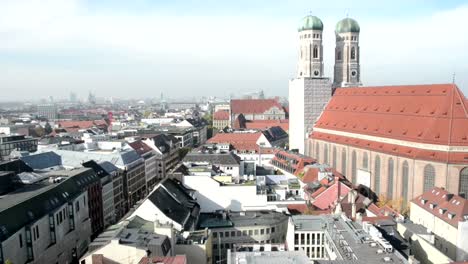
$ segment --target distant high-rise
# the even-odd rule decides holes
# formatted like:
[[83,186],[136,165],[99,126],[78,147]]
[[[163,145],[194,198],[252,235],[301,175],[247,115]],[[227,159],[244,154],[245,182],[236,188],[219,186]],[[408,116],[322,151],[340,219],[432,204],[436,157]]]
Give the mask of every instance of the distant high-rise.
[[297,149],[301,153],[305,153],[305,142],[308,133],[310,133],[315,122],[330,98],[332,93],[330,78],[323,77],[323,47],[322,43],[323,23],[318,17],[309,15],[303,18],[298,28],[299,46],[297,71],[296,78],[290,80],[289,85],[289,145],[290,149]]
[[71,91],[70,96],[69,98],[70,102],[75,103],[77,102],[77,96],[73,91],[72,93]]
[[48,103],[50,104],[41,104],[37,106],[37,110],[38,116],[48,118],[46,119],[50,121],[59,119],[58,118],[58,113],[56,104],[52,103]]

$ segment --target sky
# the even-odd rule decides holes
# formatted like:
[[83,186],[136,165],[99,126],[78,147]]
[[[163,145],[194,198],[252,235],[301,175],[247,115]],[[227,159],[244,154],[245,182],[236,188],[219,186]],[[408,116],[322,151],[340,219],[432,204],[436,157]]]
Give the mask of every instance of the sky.
[[455,73],[455,82],[468,96],[468,32],[466,20],[468,16],[468,2],[452,0],[380,0],[329,0],[325,1],[307,0],[240,0],[232,1],[210,0],[199,1],[125,0],[0,0],[0,101],[15,100],[31,100],[45,98],[68,98],[71,91],[84,99],[90,91],[99,97],[130,98],[134,99],[160,97],[162,92],[166,98],[191,98],[203,96],[227,97],[232,94],[237,95],[263,90],[266,96],[288,96],[288,80],[295,77],[298,45],[297,28],[302,17],[312,14],[321,18],[324,24],[323,36],[325,75],[332,77],[335,41],[334,30],[336,23],[347,15],[360,23],[361,76],[364,85],[386,85],[440,83],[451,83]]

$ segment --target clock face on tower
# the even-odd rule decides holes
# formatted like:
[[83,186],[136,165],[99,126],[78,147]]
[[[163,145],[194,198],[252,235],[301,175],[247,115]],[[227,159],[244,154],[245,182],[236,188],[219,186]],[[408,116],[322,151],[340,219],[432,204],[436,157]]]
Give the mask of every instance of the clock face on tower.
[[351,73],[352,76],[355,77],[357,73],[354,69]]
[[318,76],[319,75],[319,71],[317,70],[314,71],[314,76]]

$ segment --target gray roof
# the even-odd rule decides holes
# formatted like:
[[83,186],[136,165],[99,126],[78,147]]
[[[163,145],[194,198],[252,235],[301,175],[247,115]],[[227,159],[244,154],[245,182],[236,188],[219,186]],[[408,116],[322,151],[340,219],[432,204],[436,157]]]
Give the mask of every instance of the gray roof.
[[292,215],[292,220],[295,226],[295,230],[300,231],[323,231],[323,224],[325,221],[324,217],[316,215],[294,215],[293,217]]
[[221,213],[204,213],[200,215],[199,227],[203,228],[207,227],[212,228],[236,227],[251,226],[266,226],[275,225],[283,222],[288,220],[288,216],[283,213],[272,211],[262,210],[260,211],[231,212],[227,213],[227,218],[224,220]]
[[126,168],[130,168],[135,166],[137,162],[144,162],[142,158],[137,154],[135,150],[124,150],[117,152],[101,153],[103,152],[84,152],[64,150],[52,150],[56,153],[62,157],[62,162],[64,166],[78,168],[82,166],[81,164],[92,159],[98,163],[106,161],[111,163],[116,166],[123,169]]
[[[268,252],[262,251],[264,252],[235,252],[231,253],[230,257],[230,261],[228,261],[228,264],[242,263],[257,264],[306,264],[311,263],[310,261],[303,251],[274,251]],[[245,262],[241,261],[245,259]]]
[[187,154],[183,160],[184,163],[197,163],[206,162],[213,165],[239,165],[241,160],[240,161],[240,157],[233,153],[207,153],[191,152]]
[[97,176],[91,169],[84,168],[68,171],[54,171],[49,175],[54,175],[64,177],[62,181],[58,183],[50,183],[47,179],[33,184],[29,184],[22,187],[1,197],[0,198],[0,241],[3,241],[10,236],[26,225],[34,222],[45,215],[66,203],[81,193],[90,184],[100,179]]
[[27,164],[27,165],[35,170],[39,170],[62,165],[62,161],[61,156],[51,151],[50,152],[46,152],[20,157],[21,160]]

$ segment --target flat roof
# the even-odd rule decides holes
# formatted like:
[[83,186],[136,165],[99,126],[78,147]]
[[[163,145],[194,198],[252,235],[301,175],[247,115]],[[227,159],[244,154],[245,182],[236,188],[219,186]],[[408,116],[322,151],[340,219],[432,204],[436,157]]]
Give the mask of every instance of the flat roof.
[[260,211],[230,212],[226,213],[226,217],[224,220],[222,213],[204,213],[200,214],[199,223],[200,228],[222,228],[252,226],[263,226],[274,225],[288,220],[288,216],[283,213],[272,211],[264,210]]
[[230,261],[228,261],[228,264],[246,263],[253,264],[309,264],[310,261],[303,251],[276,251],[266,252],[235,252],[231,253],[230,257]]

